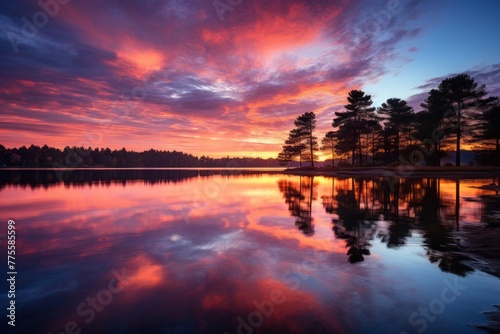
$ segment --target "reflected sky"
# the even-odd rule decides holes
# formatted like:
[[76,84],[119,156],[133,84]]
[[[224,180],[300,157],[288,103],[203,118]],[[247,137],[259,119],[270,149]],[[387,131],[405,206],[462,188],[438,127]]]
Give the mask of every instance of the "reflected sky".
[[[477,332],[470,326],[487,321],[482,312],[490,310],[500,297],[499,279],[471,267],[450,244],[456,230],[467,224],[481,224],[489,206],[481,197],[492,192],[476,188],[493,180],[460,180],[459,185],[459,225],[455,217],[456,180],[401,179],[398,190],[389,193],[380,179],[340,179],[275,175],[187,175],[176,177],[176,182],[150,182],[139,177],[132,181],[114,180],[103,183],[94,174],[91,185],[71,180],[51,181],[50,187],[21,186],[19,182],[5,182],[0,192],[2,217],[16,220],[18,270],[16,302],[19,306],[17,328],[20,333],[60,333],[73,321],[85,333],[251,333],[383,333],[416,333],[426,325],[426,332]],[[444,310],[430,320],[417,313],[439,299],[448,284],[463,286],[454,302],[444,304]],[[94,308],[90,305],[93,297],[98,304]],[[2,248],[7,243],[2,234]],[[7,304],[2,294],[2,308]]]

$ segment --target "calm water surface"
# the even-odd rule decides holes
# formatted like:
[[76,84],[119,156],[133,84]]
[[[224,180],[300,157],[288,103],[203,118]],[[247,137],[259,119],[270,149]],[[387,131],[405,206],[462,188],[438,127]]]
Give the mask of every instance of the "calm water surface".
[[[500,203],[494,192],[476,188],[497,180],[406,179],[390,185],[378,178],[346,179],[276,175],[243,175],[239,173],[216,175],[206,171],[133,171],[22,172],[0,171],[1,216],[4,221],[0,230],[2,249],[6,249],[6,220],[15,219],[17,232],[16,333],[153,333],[478,333],[474,326],[489,321],[483,312],[493,310],[500,299],[500,279],[473,268],[479,263],[459,249],[462,229],[497,219]],[[7,306],[6,286],[2,285],[2,310]]]

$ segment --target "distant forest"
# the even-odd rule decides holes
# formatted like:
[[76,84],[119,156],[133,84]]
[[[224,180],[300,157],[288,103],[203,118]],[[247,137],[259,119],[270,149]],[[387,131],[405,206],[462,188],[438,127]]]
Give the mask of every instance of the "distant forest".
[[45,145],[41,147],[33,145],[27,147],[23,146],[19,148],[6,148],[0,144],[0,167],[25,167],[58,168],[99,167],[113,167],[117,168],[138,167],[223,167],[231,168],[244,167],[279,167],[279,160],[271,158],[267,159],[247,157],[232,158],[228,157],[220,158],[213,158],[205,156],[198,157],[183,152],[173,151],[150,150],[141,152],[127,151],[124,147],[120,150],[113,150],[106,148],[65,147],[63,150]]
[[390,98],[378,108],[372,106],[371,96],[360,90],[353,90],[349,92],[344,110],[334,112],[332,123],[333,129],[325,134],[319,147],[317,138],[314,133],[316,125],[316,115],[312,112],[307,112],[296,118],[287,138],[278,157],[281,164],[286,165],[293,161],[313,166],[317,159],[316,152],[320,149],[331,157],[332,166],[336,160],[340,166],[376,166],[417,165],[440,166],[443,157],[450,152],[455,152],[455,165],[460,167],[462,146],[465,144],[475,150],[475,162],[480,165],[500,166],[500,104],[497,97],[488,96],[485,85],[480,85],[466,73],[443,80],[436,89],[431,89],[425,101],[420,105],[421,109],[417,112],[403,100],[399,98]]

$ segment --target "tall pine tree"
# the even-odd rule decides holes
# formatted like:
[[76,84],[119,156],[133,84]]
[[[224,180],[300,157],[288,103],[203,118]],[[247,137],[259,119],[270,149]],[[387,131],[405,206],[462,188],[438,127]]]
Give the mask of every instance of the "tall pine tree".
[[[347,110],[343,112],[335,112],[336,117],[333,121],[332,126],[339,129],[340,133],[349,134],[349,137],[340,137],[339,146],[345,148],[352,147],[353,162],[356,148],[359,154],[359,162],[362,166],[362,150],[361,135],[369,133],[370,125],[370,120],[373,120],[375,108],[371,106],[373,102],[370,95],[365,95],[364,91],[357,90],[353,90],[349,92],[347,99],[349,103],[343,107]],[[354,141],[355,147],[343,141]]]

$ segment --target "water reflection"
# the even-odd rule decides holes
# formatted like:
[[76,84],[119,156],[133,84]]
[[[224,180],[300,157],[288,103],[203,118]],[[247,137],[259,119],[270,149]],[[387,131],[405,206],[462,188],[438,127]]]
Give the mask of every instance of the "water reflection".
[[[338,218],[332,220],[333,224],[333,230],[336,237],[345,240],[346,244],[348,259],[350,263],[360,262],[364,260],[364,255],[370,255],[369,247],[370,245],[369,240],[372,239],[376,231],[372,220],[371,220],[369,208],[364,205],[362,209],[360,201],[363,197],[364,180],[359,180],[351,179],[347,188],[342,188],[338,190],[336,196],[332,196],[335,200],[337,204],[337,211],[332,207],[327,206],[325,210],[330,213],[337,213]],[[333,183],[332,179],[332,187],[334,187]]]
[[[461,214],[461,208],[464,204],[460,196],[461,180],[449,181],[444,182],[447,189],[446,194],[441,194],[441,180],[436,178],[411,179],[398,179],[390,184],[383,178],[360,178],[340,179],[330,178],[331,184],[321,197],[321,203],[326,213],[332,215],[332,229],[336,239],[344,240],[348,262],[353,263],[362,262],[370,252],[371,241],[376,236],[391,249],[398,249],[406,244],[413,231],[421,233],[429,261],[437,265],[443,271],[463,276],[475,271],[464,262],[472,260],[469,256],[462,254],[459,237],[453,233],[460,231],[460,221],[469,218]],[[297,226],[306,234],[313,234],[311,210],[311,202],[317,198],[314,186],[314,177],[298,177],[298,182],[283,178],[277,183],[292,215],[297,217]],[[481,217],[487,222],[489,217],[498,222],[499,196],[483,196],[476,199],[482,203],[482,210],[475,210],[476,222],[481,220],[476,214],[481,211]]]
[[[19,304],[19,333],[60,333],[69,321],[74,321],[84,333],[236,333],[240,332],[269,333],[382,333],[417,332],[415,327],[407,328],[409,315],[439,296],[445,279],[467,285],[467,290],[429,325],[429,332],[467,332],[471,325],[487,321],[480,311],[488,311],[500,295],[497,278],[465,267],[470,263],[459,257],[456,223],[456,182],[436,179],[399,180],[393,190],[380,178],[335,178],[275,175],[226,175],[204,176],[195,171],[187,173],[166,171],[132,174],[133,181],[127,175],[106,173],[73,174],[65,181],[47,175],[29,176],[13,173],[11,180],[3,173],[1,212],[18,223],[19,282],[16,297]],[[500,207],[495,192],[481,187],[492,180],[461,180],[460,184],[459,233],[469,225],[479,225],[486,216],[493,223]],[[86,299],[96,297],[123,267],[126,271],[122,292],[112,294],[113,299],[87,323],[89,316]],[[268,304],[277,293],[284,298],[283,303]],[[0,230],[0,246],[5,247],[5,232]],[[85,302],[84,317],[75,310]],[[268,312],[261,320],[254,312]]]
[[281,193],[282,193],[291,215],[297,219],[295,223],[298,229],[304,233],[304,235],[310,236],[314,234],[314,228],[312,214],[312,202],[317,199],[317,193],[315,190],[314,177],[307,177],[298,176],[298,183],[284,179],[278,181],[278,186]]
[[22,170],[17,170],[0,170],[0,190],[8,186],[14,186],[36,188],[42,187],[46,188],[63,184],[67,186],[80,187],[103,185],[108,186],[112,184],[120,184],[124,186],[138,181],[147,183],[152,185],[157,184],[182,182],[191,179],[199,177],[210,177],[214,175],[246,177],[252,177],[259,173],[240,170],[212,170],[208,169],[192,170],[154,169],[147,170],[143,169],[74,169],[60,170],[52,169]]

